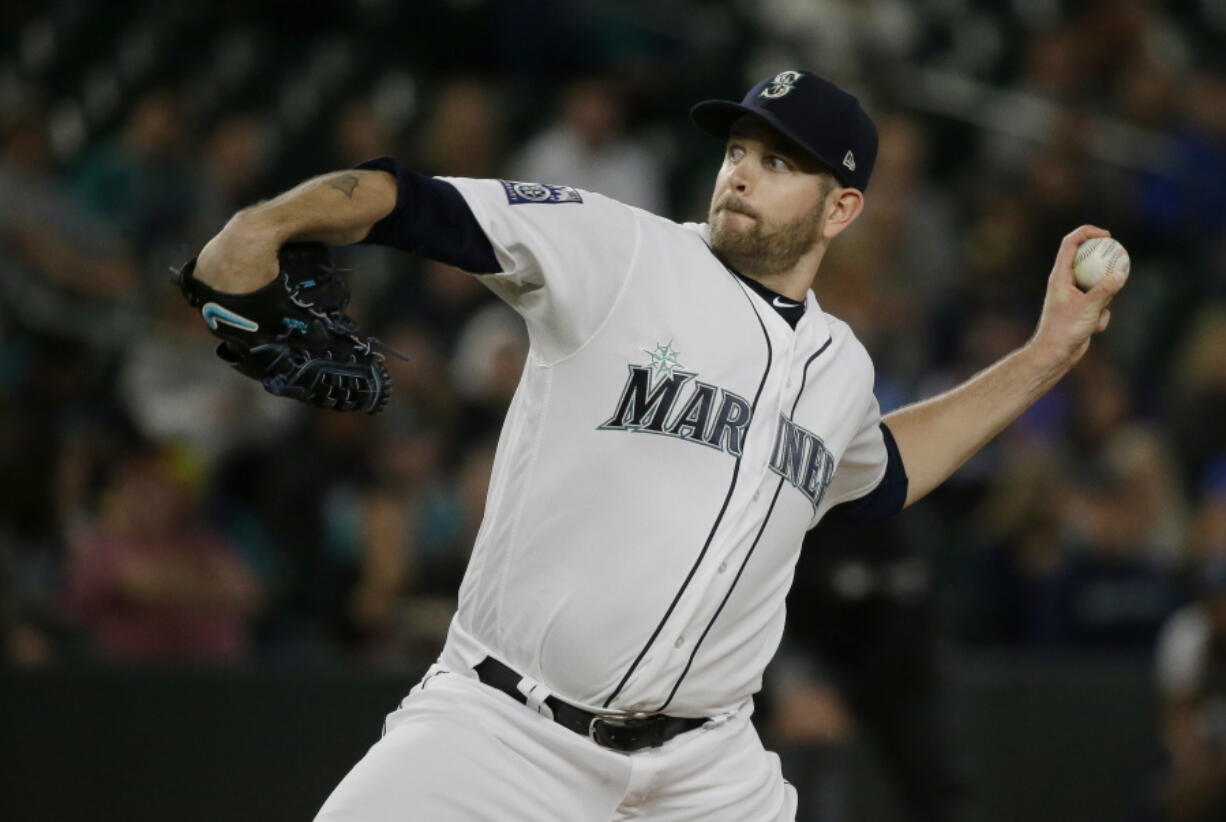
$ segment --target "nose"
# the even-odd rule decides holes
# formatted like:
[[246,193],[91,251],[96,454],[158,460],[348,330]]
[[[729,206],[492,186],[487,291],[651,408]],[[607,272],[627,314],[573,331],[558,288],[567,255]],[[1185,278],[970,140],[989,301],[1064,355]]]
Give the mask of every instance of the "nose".
[[747,169],[748,163],[743,161],[734,165],[728,176],[728,183],[730,188],[740,194],[744,194],[748,192],[752,181],[751,172]]

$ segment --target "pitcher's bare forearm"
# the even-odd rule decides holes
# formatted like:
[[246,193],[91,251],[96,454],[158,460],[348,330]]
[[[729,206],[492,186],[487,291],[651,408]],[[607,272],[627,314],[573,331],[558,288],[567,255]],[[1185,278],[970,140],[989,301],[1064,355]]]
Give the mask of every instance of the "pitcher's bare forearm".
[[313,178],[274,198],[239,211],[198,255],[195,276],[213,289],[233,293],[251,291],[271,281],[277,274],[276,252],[286,242],[311,241],[334,245],[346,245],[362,241],[375,224],[394,210],[397,197],[397,186],[394,176],[382,171],[349,170],[330,173]]
[[396,202],[397,189],[394,177],[382,171],[349,170],[330,173],[308,180],[275,198],[246,209],[255,224],[273,233],[281,243],[293,241],[314,241],[334,245],[347,245],[361,241],[373,225],[391,212]]

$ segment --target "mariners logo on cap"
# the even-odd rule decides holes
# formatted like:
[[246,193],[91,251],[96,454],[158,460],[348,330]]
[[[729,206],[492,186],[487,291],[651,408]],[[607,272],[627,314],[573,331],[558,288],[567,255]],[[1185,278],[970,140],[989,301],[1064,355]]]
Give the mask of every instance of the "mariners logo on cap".
[[772,99],[779,98],[790,92],[801,77],[801,72],[790,70],[777,74],[769,84],[762,91],[759,96]]
[[854,172],[856,168],[856,164],[854,156],[851,150],[848,150],[843,159],[842,164],[850,171]]

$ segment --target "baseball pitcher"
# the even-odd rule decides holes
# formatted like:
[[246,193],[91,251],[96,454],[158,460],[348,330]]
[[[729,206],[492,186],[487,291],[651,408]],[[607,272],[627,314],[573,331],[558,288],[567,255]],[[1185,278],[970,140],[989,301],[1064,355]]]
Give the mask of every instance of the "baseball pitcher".
[[750,724],[754,695],[784,630],[784,604],[803,535],[829,512],[858,519],[888,516],[924,497],[1064,375],[1108,322],[1107,305],[1125,281],[1110,275],[1085,293],[1073,283],[1072,260],[1079,243],[1108,233],[1088,225],[1070,232],[1058,249],[1038,327],[1027,344],[952,391],[882,417],[873,392],[873,363],[847,324],[823,312],[810,289],[829,244],[860,215],[878,147],[875,127],[855,97],[808,71],[784,71],[755,85],[740,102],[708,101],[693,107],[693,122],[725,144],[706,224],[681,224],[563,184],[425,177],[385,157],[317,178],[235,215],[180,274],[180,285],[220,338],[222,358],[272,391],[329,408],[377,412],[390,388],[381,354],[345,315],[345,293],[323,246],[375,242],[443,261],[472,273],[525,319],[532,347],[498,444],[487,505],[443,653],[385,722],[384,735],[336,788],[317,816],[321,822],[617,820],[757,822],[795,818],[796,794]]

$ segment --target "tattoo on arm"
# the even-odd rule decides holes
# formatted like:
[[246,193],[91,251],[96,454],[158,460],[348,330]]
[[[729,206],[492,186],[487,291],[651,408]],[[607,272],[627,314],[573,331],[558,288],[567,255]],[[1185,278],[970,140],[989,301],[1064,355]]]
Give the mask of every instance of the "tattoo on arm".
[[357,187],[359,183],[359,176],[349,173],[328,179],[327,184],[332,187],[345,194],[347,198],[352,198],[353,192]]

